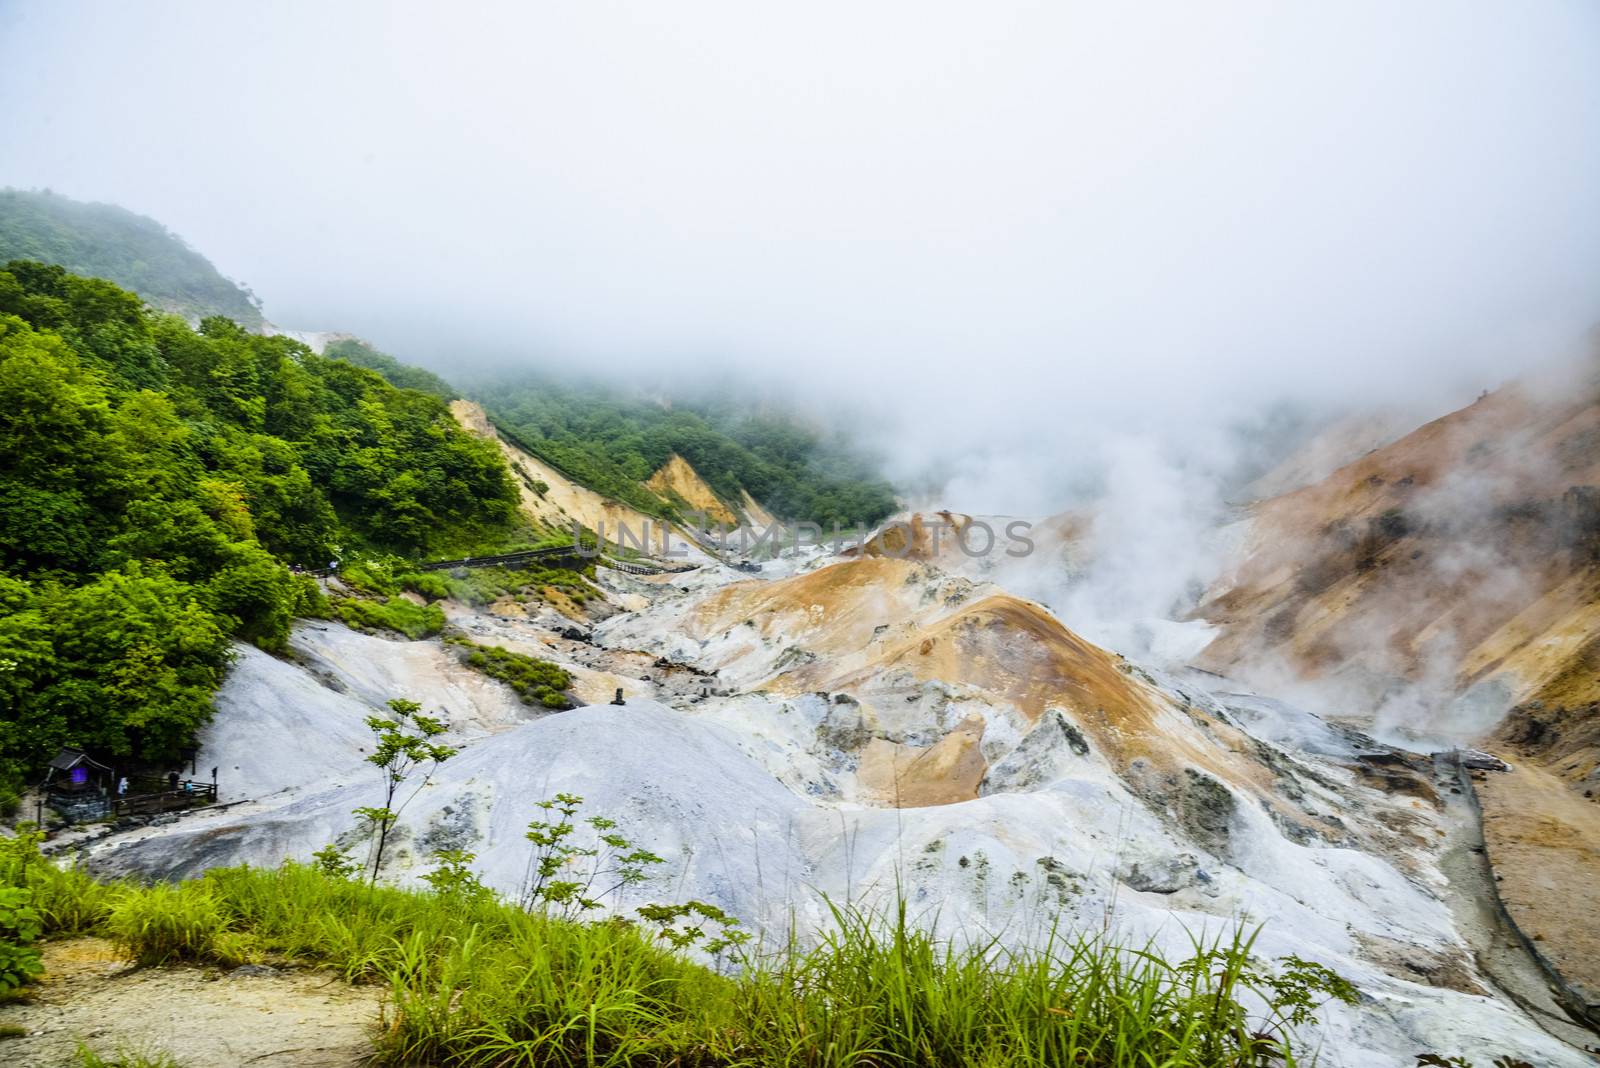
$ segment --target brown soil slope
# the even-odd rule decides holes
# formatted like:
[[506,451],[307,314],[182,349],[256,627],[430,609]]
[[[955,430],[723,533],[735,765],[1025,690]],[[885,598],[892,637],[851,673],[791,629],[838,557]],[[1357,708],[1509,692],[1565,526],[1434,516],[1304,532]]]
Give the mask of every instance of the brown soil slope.
[[1594,914],[1595,892],[1600,885],[1600,807],[1565,786],[1561,780],[1535,767],[1519,766],[1509,773],[1483,775],[1475,785],[1483,812],[1485,845],[1499,878],[1498,890],[1506,909],[1538,951],[1578,993],[1577,999],[1600,1015],[1600,926]]
[[717,495],[686,460],[674,453],[652,476],[645,484],[646,488],[666,499],[678,499],[691,510],[702,512],[712,521],[732,525],[739,524],[739,518]]
[[1600,929],[1591,907],[1600,878],[1600,375],[1592,362],[1555,381],[1524,382],[1499,390],[1339,469],[1311,486],[1255,505],[1248,548],[1230,575],[1209,593],[1199,613],[1222,629],[1201,660],[1204,666],[1271,686],[1313,680],[1344,703],[1339,711],[1391,727],[1489,745],[1517,765],[1515,772],[1483,776],[1484,836],[1508,911],[1567,980],[1593,999],[1600,990]]
[[[1349,706],[1341,710],[1360,719],[1413,683],[1447,699],[1493,679],[1486,720],[1466,725],[1487,731],[1506,709],[1570,673],[1600,618],[1600,382],[1591,364],[1562,380],[1510,385],[1349,464],[1313,485],[1254,506],[1248,546],[1232,571],[1208,593],[1199,613],[1222,629],[1201,660],[1210,669],[1277,683],[1288,677],[1336,681]],[[1592,673],[1564,701],[1600,699],[1600,683]],[[1439,728],[1441,708],[1419,708],[1414,728]]]
[[625,527],[634,538],[658,530],[659,522],[631,507],[606,497],[572,481],[555,469],[500,437],[479,405],[465,400],[455,400],[449,406],[458,423],[471,432],[497,444],[518,483],[522,513],[538,525],[569,531],[573,523],[595,532],[604,525],[607,539],[615,541],[618,530]]

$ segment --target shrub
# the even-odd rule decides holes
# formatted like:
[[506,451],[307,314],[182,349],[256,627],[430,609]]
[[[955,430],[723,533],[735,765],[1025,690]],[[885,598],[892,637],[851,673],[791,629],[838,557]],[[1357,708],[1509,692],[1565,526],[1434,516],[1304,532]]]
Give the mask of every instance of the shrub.
[[59,867],[41,855],[38,847],[44,836],[30,823],[23,823],[12,837],[0,837],[0,887],[22,888],[31,892],[30,907],[37,911],[43,934],[77,934],[97,929],[108,916],[117,887],[95,881],[75,867]]
[[592,564],[582,571],[559,568],[532,567],[520,570],[501,568],[487,568],[463,569],[444,580],[451,596],[466,603],[483,606],[507,594],[543,597],[546,588],[554,588],[565,592],[581,603],[590,596],[599,596],[598,592],[588,579],[592,576]]
[[364,559],[343,564],[338,570],[338,579],[345,585],[359,592],[377,596],[390,597],[400,592],[401,586],[392,573],[391,561],[384,559]]
[[438,867],[433,871],[425,874],[421,877],[443,898],[454,901],[484,901],[492,898],[492,891],[482,884],[469,865],[476,859],[475,854],[461,850],[447,849],[434,852]]
[[[406,806],[426,786],[438,765],[455,754],[457,749],[435,741],[447,729],[440,719],[423,715],[419,704],[399,698],[388,701],[391,717],[368,716],[366,722],[375,735],[375,749],[365,760],[381,771],[385,794],[382,807],[358,807],[353,813],[374,833],[371,880],[376,882],[390,832]],[[421,782],[396,807],[396,799],[413,771],[423,770]],[[324,850],[317,858],[320,866],[332,870],[334,863]]]
[[347,879],[352,877],[360,870],[360,866],[353,861],[334,843],[329,843],[320,850],[314,852],[312,866],[316,871],[333,878]]
[[443,575],[433,572],[419,572],[404,576],[402,581],[405,588],[417,593],[431,601],[443,599],[450,596],[451,590],[449,582]]
[[40,914],[32,907],[33,891],[22,887],[0,887],[0,994],[30,981],[42,971],[40,954],[33,944],[43,929]]
[[[604,899],[625,887],[644,882],[649,866],[665,863],[663,858],[620,835],[615,821],[601,816],[584,817],[581,822],[587,826],[590,844],[583,844],[573,836],[578,829],[576,815],[585,800],[579,795],[561,793],[535,804],[540,813],[530,822],[524,837],[532,844],[525,880],[517,899],[521,907],[571,919],[582,912],[602,908]],[[645,917],[669,929],[678,917],[664,920],[654,915]]]
[[296,617],[322,619],[329,618],[329,602],[320,585],[315,578],[306,574],[296,574],[293,583],[293,612]]
[[483,646],[460,637],[451,641],[469,651],[464,662],[486,675],[509,684],[525,704],[537,702],[547,708],[558,709],[568,708],[570,703],[563,692],[572,682],[570,674],[555,664],[496,646]]
[[391,630],[414,640],[438,635],[445,625],[445,618],[442,610],[435,604],[419,605],[400,597],[392,597],[382,602],[350,598],[336,598],[331,603],[332,613],[347,625],[364,630]]

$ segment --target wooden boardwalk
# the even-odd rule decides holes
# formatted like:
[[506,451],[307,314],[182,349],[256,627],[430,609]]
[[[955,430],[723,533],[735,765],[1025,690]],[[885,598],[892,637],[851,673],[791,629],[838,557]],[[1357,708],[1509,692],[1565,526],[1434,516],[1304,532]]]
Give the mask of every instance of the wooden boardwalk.
[[[552,567],[578,569],[593,564],[636,575],[673,573],[694,570],[699,564],[668,565],[649,560],[618,560],[598,552],[585,552],[575,545],[563,545],[497,555],[460,558],[427,562],[416,565],[420,571],[441,571],[495,567],[516,568],[535,563]],[[320,578],[336,575],[337,568],[302,569],[298,572]]]
[[214,803],[217,798],[217,784],[210,782],[184,781],[179,783],[178,788],[114,798],[111,803],[111,815],[115,817],[151,815],[187,809],[193,806]]

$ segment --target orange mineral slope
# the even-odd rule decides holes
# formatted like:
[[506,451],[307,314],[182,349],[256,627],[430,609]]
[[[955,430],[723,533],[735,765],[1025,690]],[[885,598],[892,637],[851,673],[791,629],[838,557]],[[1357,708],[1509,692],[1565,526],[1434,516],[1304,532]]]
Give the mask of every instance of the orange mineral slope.
[[1508,913],[1585,1004],[1600,996],[1600,934],[1594,921],[1593,888],[1600,880],[1600,585],[1600,374],[1592,361],[1555,382],[1526,382],[1503,388],[1341,468],[1313,485],[1256,506],[1247,551],[1230,575],[1210,592],[1200,612],[1222,632],[1201,658],[1205,666],[1268,684],[1319,679],[1357,718],[1376,716],[1384,725],[1481,745],[1516,765],[1510,773],[1478,773],[1485,842]]
[[541,525],[567,532],[573,523],[591,531],[605,530],[607,540],[615,542],[619,530],[626,529],[632,538],[641,538],[649,531],[653,546],[659,544],[660,521],[616,500],[604,496],[571,480],[554,468],[501,437],[478,404],[458,398],[449,405],[458,423],[471,432],[497,445],[510,468],[519,488],[521,510],[526,517]]
[[942,510],[902,514],[881,527],[861,545],[848,547],[840,554],[845,557],[883,557],[933,563],[950,573],[1004,582],[1006,576],[1038,569],[1073,571],[1086,566],[1091,519],[1079,512],[1065,512],[1040,518],[966,514]]
[[1232,727],[1194,707],[1182,708],[1129,663],[1072,633],[1039,605],[909,560],[866,556],[772,582],[748,582],[724,587],[700,603],[684,623],[691,638],[721,644],[730,658],[767,665],[758,687],[783,696],[815,692],[848,695],[860,704],[867,724],[902,723],[932,683],[953,700],[936,749],[891,754],[897,767],[913,757],[948,769],[949,779],[916,785],[919,791],[949,801],[974,796],[984,768],[973,750],[983,735],[985,717],[1002,716],[1018,734],[1027,734],[1054,709],[1116,775],[1155,784],[1192,767],[1270,799],[1273,775],[1252,757],[1253,744]]
[[646,488],[667,500],[678,499],[690,510],[704,513],[711,522],[738,525],[740,519],[717,495],[686,460],[675,453],[645,483]]
[[[1600,376],[1591,361],[1560,379],[1512,384],[1347,465],[1313,485],[1254,505],[1247,544],[1232,569],[1209,592],[1198,613],[1221,630],[1202,656],[1202,666],[1273,685],[1291,678],[1333,680],[1351,716],[1370,715],[1388,695],[1413,683],[1446,700],[1482,683],[1480,712],[1455,724],[1470,732],[1491,729],[1499,715],[1562,671],[1593,630],[1600,547]],[[1406,725],[1426,731],[1449,725],[1438,711]]]

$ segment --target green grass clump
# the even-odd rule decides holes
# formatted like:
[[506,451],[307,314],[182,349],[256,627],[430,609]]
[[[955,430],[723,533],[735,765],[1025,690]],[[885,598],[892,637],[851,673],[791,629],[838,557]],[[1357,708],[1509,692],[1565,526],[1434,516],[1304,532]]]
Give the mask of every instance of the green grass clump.
[[469,650],[464,662],[485,674],[510,685],[525,703],[532,704],[536,702],[548,708],[559,709],[568,707],[570,703],[563,691],[572,683],[571,674],[553,663],[495,646],[484,646],[463,638],[451,638],[451,643]]
[[1176,961],[1093,934],[1051,937],[1039,948],[1011,951],[992,943],[959,946],[936,938],[908,921],[904,908],[889,917],[837,908],[831,930],[815,945],[743,946],[717,970],[672,950],[648,925],[616,917],[589,923],[522,908],[496,897],[372,886],[291,862],[275,870],[232,867],[175,885],[101,887],[80,873],[41,861],[18,865],[0,860],[0,874],[35,887],[54,883],[53,896],[111,894],[116,900],[100,926],[141,963],[238,960],[242,956],[331,969],[352,981],[382,983],[388,998],[375,1058],[380,1064],[497,1068],[516,1066],[700,1066],[704,1068],[939,1068],[967,1064],[993,1068],[1236,1068],[1303,1063],[1291,1035],[1328,996],[1354,1000],[1349,984],[1316,965],[1290,957],[1271,965],[1253,958],[1250,933],[1195,944],[1188,958]]
[[592,575],[592,565],[586,565],[585,571],[556,568],[533,567],[515,570],[506,568],[477,568],[466,570],[445,579],[450,596],[465,603],[476,605],[486,605],[507,595],[543,597],[545,588],[558,589],[579,604],[602,595],[589,580]]
[[1254,1029],[1240,1000],[1260,977],[1250,960],[1251,937],[1244,935],[1196,946],[1193,956],[1173,964],[1150,950],[1121,946],[1094,935],[1051,937],[1039,948],[1011,952],[992,945],[957,947],[906,923],[904,908],[892,922],[848,910],[835,910],[836,927],[816,948],[775,955],[763,970],[738,986],[739,1016],[749,1029],[746,1041],[763,1052],[763,1063],[933,1065],[1245,1065],[1293,1062],[1293,1056],[1271,1025]]
[[116,885],[97,882],[75,867],[61,867],[42,856],[38,847],[44,835],[25,823],[13,836],[0,836],[0,887],[25,889],[31,892],[30,906],[38,913],[42,933],[72,935],[89,933],[102,929],[119,889]]
[[520,592],[523,586],[518,573],[504,568],[491,567],[487,568],[459,569],[444,576],[451,597],[464,603],[479,606],[487,605],[510,593]]
[[136,921],[129,948],[141,962],[206,958],[226,923],[234,925],[264,951],[337,969],[350,979],[377,978],[389,986],[388,1026],[379,1040],[379,1059],[387,1064],[516,1065],[914,1065],[1209,1066],[1296,1063],[1282,1031],[1249,1019],[1240,999],[1259,980],[1246,938],[1204,947],[1179,964],[1095,938],[1055,942],[1040,950],[1011,954],[991,948],[956,949],[906,925],[843,912],[839,929],[813,950],[794,946],[752,961],[738,978],[723,975],[668,952],[631,924],[565,922],[491,901],[474,904],[328,878],[307,868],[288,866],[276,872],[232,869],[181,888],[134,889],[112,918],[113,932]]
[[371,597],[392,597],[404,591],[411,591],[419,594],[431,601],[450,596],[449,584],[441,573],[420,570],[416,563],[388,555],[372,555],[342,564],[337,575],[342,583],[361,594]]
[[451,591],[447,578],[436,572],[419,572],[405,576],[404,581],[405,587],[431,601],[440,600],[450,596]]
[[445,623],[444,611],[435,604],[418,605],[402,597],[390,597],[384,601],[379,601],[351,598],[334,598],[329,605],[334,616],[349,626],[367,631],[388,630],[402,634],[414,641],[441,633]]
[[121,1049],[111,1056],[104,1055],[80,1043],[76,1055],[78,1068],[184,1068],[177,1060],[165,1052]]
[[150,966],[181,962],[194,962],[218,959],[219,939],[227,931],[229,920],[221,904],[206,882],[195,881],[175,885],[160,883],[121,894],[113,905],[105,925],[110,937],[138,964]]

